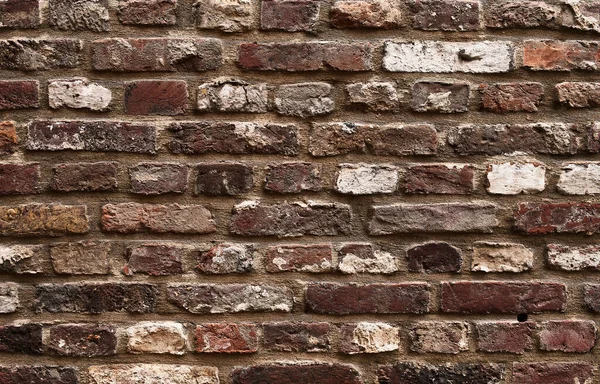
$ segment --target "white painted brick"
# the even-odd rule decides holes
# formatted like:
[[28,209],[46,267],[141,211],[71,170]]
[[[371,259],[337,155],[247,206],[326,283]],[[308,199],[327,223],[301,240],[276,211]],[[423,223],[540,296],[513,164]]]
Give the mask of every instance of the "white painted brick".
[[600,163],[581,163],[577,164],[567,164],[563,166],[563,170],[560,176],[557,187],[559,191],[566,194],[575,195],[598,194],[600,193]]
[[600,246],[593,245],[578,247],[572,247],[555,244],[548,244],[547,249],[547,259],[550,266],[557,269],[568,271],[578,271],[586,269],[593,269],[600,270]]
[[471,266],[471,270],[477,272],[523,272],[533,269],[533,264],[534,256],[532,251],[521,244],[505,243],[475,242]]
[[349,164],[340,164],[340,169],[337,179],[335,189],[339,192],[345,194],[359,195],[385,193],[392,193],[396,191],[399,177],[397,168],[393,166],[385,165]]
[[112,94],[110,90],[95,83],[91,83],[87,78],[78,78],[67,80],[50,80],[48,88],[50,107],[56,109],[66,107],[80,109],[89,109],[95,111],[103,111],[107,110],[112,99]]
[[544,165],[537,163],[517,163],[507,162],[509,163],[493,164],[488,165],[487,179],[489,185],[487,189],[489,193],[493,194],[510,195],[514,195],[522,193],[534,193],[543,191],[545,187],[545,175],[546,169]]

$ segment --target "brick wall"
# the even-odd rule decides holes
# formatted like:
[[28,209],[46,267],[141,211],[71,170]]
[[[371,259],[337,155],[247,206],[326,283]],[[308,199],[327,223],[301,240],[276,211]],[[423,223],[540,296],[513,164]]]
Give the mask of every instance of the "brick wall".
[[600,2],[593,0],[535,1],[419,0],[0,0],[0,384],[578,384],[596,383],[596,321],[600,308],[600,199],[600,82]]

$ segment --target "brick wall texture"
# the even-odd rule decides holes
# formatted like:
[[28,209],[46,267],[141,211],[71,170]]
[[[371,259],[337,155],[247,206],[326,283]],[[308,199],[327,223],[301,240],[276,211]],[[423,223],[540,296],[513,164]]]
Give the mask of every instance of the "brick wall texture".
[[598,384],[597,323],[600,306],[600,0],[520,1],[516,0],[0,0],[0,384]]

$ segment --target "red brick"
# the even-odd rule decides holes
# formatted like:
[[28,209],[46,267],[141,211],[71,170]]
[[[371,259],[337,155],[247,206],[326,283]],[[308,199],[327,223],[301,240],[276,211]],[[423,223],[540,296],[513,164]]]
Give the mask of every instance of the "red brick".
[[[0,326],[0,353],[43,354],[42,333],[42,326],[39,324],[25,324],[23,325],[8,325]],[[0,372],[0,379],[2,378],[2,374]]]
[[597,330],[594,321],[581,321],[569,320],[567,321],[553,321],[543,322],[539,333],[540,345],[540,350],[551,351],[585,353],[590,351],[595,346]]
[[0,367],[0,381],[4,384],[21,384],[25,383],[32,384],[78,384],[78,374],[77,369],[72,367],[40,366],[11,365],[6,367]]
[[188,96],[187,83],[184,81],[167,81],[150,80],[146,81],[125,82],[125,113],[132,115],[160,115],[169,116],[185,114],[188,107]]
[[512,384],[567,384],[593,382],[593,375],[594,367],[590,364],[586,363],[568,362],[541,362],[537,363],[513,363],[513,375]]
[[39,163],[30,163],[14,164],[2,163],[0,166],[0,195],[34,194],[38,192],[40,173]]
[[82,324],[62,324],[49,327],[48,351],[52,354],[62,356],[88,357],[116,355],[117,339],[116,329],[112,326],[108,325]]
[[390,29],[402,27],[402,21],[401,2],[397,0],[366,0],[362,1],[350,0],[336,0],[332,5],[329,16],[331,26],[335,28],[375,28]]
[[586,306],[589,310],[593,312],[600,313],[600,284],[585,284],[583,288],[584,294],[584,302]]
[[325,384],[362,384],[359,373],[353,366],[334,363],[303,362],[299,363],[285,363],[265,365],[257,365],[244,368],[235,369],[231,375],[233,384],[257,384],[266,383],[289,384],[310,384],[314,383]]
[[538,112],[538,107],[544,98],[544,88],[542,84],[538,83],[509,83],[505,84],[499,83],[493,84],[481,84],[479,88],[482,99],[482,105],[484,109],[497,113],[516,112]]
[[189,170],[186,165],[172,163],[141,163],[136,166],[129,168],[129,172],[131,183],[132,192],[137,194],[150,195],[156,195],[168,193],[183,193],[187,187]]
[[534,346],[533,330],[536,323],[504,322],[481,322],[476,324],[477,334],[477,345],[479,351],[490,352],[505,352],[517,354],[522,354],[532,350]]
[[3,121],[5,122],[0,122],[0,156],[10,154],[16,151],[18,142],[18,138],[15,125],[13,122]]
[[468,83],[459,83],[424,81],[413,83],[412,90],[412,97],[411,106],[413,111],[420,112],[454,113],[467,112],[469,108],[470,87]]
[[280,193],[300,193],[303,191],[319,191],[322,189],[321,172],[321,166],[310,163],[284,163],[280,164],[272,164],[267,167],[266,172],[264,189],[268,191]]
[[598,70],[600,63],[600,47],[598,43],[586,41],[556,41],[546,40],[544,41],[525,41],[523,48],[523,65],[527,68],[534,70],[569,71],[577,69],[582,70]]
[[297,322],[275,322],[273,323],[263,323],[263,346],[266,350],[278,352],[326,352],[330,350],[330,345],[331,327],[329,323],[323,322],[319,323]]
[[565,105],[574,108],[588,108],[600,106],[600,83],[582,82],[566,82],[555,85],[558,93],[558,100]]
[[253,178],[253,171],[252,167],[241,164],[235,164],[218,163],[214,164],[203,164],[196,167],[197,174],[195,194],[199,194],[215,196],[234,196],[244,194],[251,191],[254,183]]
[[39,98],[38,91],[39,85],[38,81],[29,81],[21,80],[23,81],[6,80],[4,81],[0,81],[0,110],[11,110],[33,108],[39,108]]
[[305,272],[318,273],[329,272],[333,270],[333,250],[330,244],[317,244],[315,245],[283,245],[270,247],[266,250],[265,261],[266,271],[271,273],[288,271],[297,272]]
[[195,351],[203,353],[250,353],[257,352],[258,348],[258,330],[256,325],[252,324],[214,323],[203,324],[198,325],[195,332],[196,346]]
[[531,234],[570,233],[579,233],[583,232],[589,234],[600,233],[600,204],[592,203],[520,203],[515,213],[515,228],[519,231]]
[[431,193],[436,194],[472,194],[474,187],[474,167],[470,165],[462,165],[464,166],[449,164],[442,164],[438,165],[419,165],[409,167],[406,173],[405,180],[405,193],[427,194]]
[[128,261],[124,269],[124,273],[128,275],[141,274],[146,274],[152,276],[161,276],[176,275],[184,273],[182,255],[185,250],[180,247],[157,244],[145,244],[137,246],[128,247],[126,256]]
[[38,28],[40,24],[40,19],[39,0],[11,0],[0,4],[0,29],[4,28],[17,29],[23,29]]
[[53,169],[53,176],[50,184],[50,188],[57,191],[69,192],[76,191],[115,191],[117,188],[117,173],[118,163],[114,162],[100,162],[96,163],[57,164]]
[[477,314],[492,313],[538,313],[550,311],[562,312],[566,309],[567,294],[565,285],[557,283],[521,282],[445,282],[441,283],[441,311],[451,313]]
[[175,25],[177,22],[176,8],[177,10],[177,0],[120,0],[118,10],[118,15],[120,22],[126,25]]
[[317,31],[320,8],[320,0],[263,0],[261,3],[261,17],[260,26],[262,30],[281,30],[289,32],[306,31]]

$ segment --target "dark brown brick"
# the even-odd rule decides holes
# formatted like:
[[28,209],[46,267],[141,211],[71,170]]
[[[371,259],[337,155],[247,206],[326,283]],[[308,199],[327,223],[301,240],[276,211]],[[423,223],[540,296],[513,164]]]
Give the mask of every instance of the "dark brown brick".
[[379,384],[415,384],[444,383],[495,384],[503,383],[505,370],[504,365],[498,364],[468,364],[464,363],[439,365],[409,362],[401,362],[391,366],[380,366],[377,372]]
[[584,233],[589,234],[600,233],[600,204],[592,203],[585,203],[567,202],[565,203],[520,203],[517,208],[514,214],[515,220],[515,228],[519,231],[531,234],[572,233]]
[[297,363],[266,365],[259,365],[235,369],[232,374],[232,384],[256,384],[267,383],[290,384],[309,384],[313,383],[326,384],[362,384],[359,373],[356,369],[349,365],[336,364],[332,363],[320,363],[313,362],[309,363]]
[[272,164],[267,167],[265,179],[265,190],[280,193],[300,193],[303,191],[320,191],[322,188],[322,183],[320,175],[321,171],[321,166],[310,163],[284,163],[282,164]]
[[[39,324],[25,324],[23,325],[8,325],[0,326],[0,352],[31,354],[43,354],[42,333],[42,326]],[[2,378],[2,374],[0,370],[0,379]]]
[[323,322],[319,323],[297,322],[273,322],[271,323],[263,323],[263,346],[266,350],[278,352],[326,352],[330,350],[330,342],[331,328],[329,323]]
[[542,1],[504,1],[502,2],[494,2],[486,11],[486,26],[492,28],[534,28],[543,27],[553,29],[559,28],[559,17],[562,9],[559,6]]
[[535,323],[521,322],[487,322],[476,324],[477,334],[477,347],[479,351],[490,352],[505,352],[517,354],[522,354],[532,350],[535,346],[533,331],[535,327]]
[[29,204],[10,206],[0,206],[0,235],[9,236],[59,236],[69,234],[84,234],[89,231],[89,227],[86,206],[69,206],[57,204],[37,204],[33,203]]
[[66,192],[79,191],[113,191],[117,189],[117,173],[118,163],[114,162],[100,162],[96,163],[57,164],[53,169],[53,177],[50,184],[50,188],[54,190]]
[[318,24],[320,8],[320,0],[263,0],[261,3],[261,18],[260,25],[262,30],[281,30],[289,32],[306,31],[316,31]]
[[160,115],[169,116],[185,114],[188,107],[188,100],[189,96],[187,88],[187,83],[184,81],[168,81],[149,80],[145,81],[125,82],[125,113],[131,115]]
[[256,324],[213,323],[202,324],[197,326],[195,334],[196,346],[195,351],[201,353],[253,353],[258,351],[258,330]]
[[544,98],[544,88],[542,84],[538,83],[497,83],[493,84],[481,84],[479,88],[482,99],[482,105],[484,109],[497,113],[516,112],[538,112],[538,107]]
[[461,167],[456,165],[419,165],[408,168],[405,178],[406,183],[405,188],[405,193],[428,194],[472,194],[474,187],[474,167],[470,165],[465,165]]
[[12,1],[7,1],[0,4],[0,29],[4,28],[15,29],[23,29],[38,28],[40,24],[39,0],[10,0]]
[[429,243],[413,247],[407,250],[408,269],[412,272],[438,273],[457,272],[461,272],[462,258],[460,250],[447,243]]
[[593,382],[594,373],[594,367],[590,364],[582,362],[550,362],[528,363],[515,363],[513,365],[513,378],[512,382],[515,384],[565,384]]
[[269,247],[266,251],[264,260],[266,271],[271,273],[288,271],[295,272],[307,272],[316,273],[331,272],[333,269],[333,250],[331,244],[316,244],[314,245],[282,245]]
[[0,81],[0,110],[12,110],[32,108],[39,108],[39,98],[38,91],[39,85],[38,81],[27,81],[23,80],[19,81],[9,80]]
[[116,354],[117,340],[116,329],[112,326],[108,325],[94,324],[62,324],[49,327],[48,351],[52,354],[62,356],[87,357],[108,356]]
[[162,276],[175,275],[184,273],[182,255],[185,250],[181,247],[158,244],[142,244],[144,245],[132,246],[127,249],[127,263],[123,270],[126,275],[145,274],[152,276]]
[[58,274],[91,275],[105,275],[110,273],[111,244],[107,242],[84,241],[76,243],[54,243],[50,245],[50,255],[54,271]]
[[177,0],[120,0],[118,10],[118,16],[121,23],[127,25],[154,25],[158,26],[175,25],[177,22]]
[[129,169],[129,173],[131,182],[132,192],[137,194],[154,195],[169,193],[183,193],[187,187],[189,170],[186,165],[173,163],[141,163],[136,166]]
[[584,302],[586,306],[589,310],[593,312],[600,313],[600,284],[585,284],[583,288],[584,298]]
[[81,55],[83,44],[82,40],[71,39],[37,40],[35,39],[14,39],[10,40],[0,40],[0,69],[5,70],[34,71],[69,68],[75,68],[80,65]]
[[70,367],[53,367],[12,365],[14,366],[8,366],[0,367],[0,382],[3,384],[21,384],[25,383],[30,384],[77,384],[78,380],[77,369]]
[[0,195],[34,194],[38,192],[40,175],[39,163],[28,163],[16,164],[0,163]]
[[481,28],[479,19],[480,9],[480,5],[479,1],[452,0],[414,0],[411,4],[411,9],[414,14],[413,19],[413,28],[422,30],[433,31],[456,31],[460,32],[469,31],[475,31]]
[[196,167],[197,174],[195,194],[200,194],[216,196],[222,195],[229,196],[234,196],[244,194],[251,191],[253,187],[253,171],[252,167],[241,164],[215,164],[203,164]]

